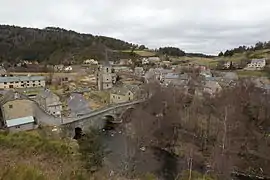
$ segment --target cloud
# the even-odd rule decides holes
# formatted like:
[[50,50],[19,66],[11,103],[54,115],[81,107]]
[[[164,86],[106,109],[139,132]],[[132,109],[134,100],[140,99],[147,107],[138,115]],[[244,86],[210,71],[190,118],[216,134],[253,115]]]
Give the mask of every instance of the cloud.
[[266,0],[255,1],[251,0],[173,0],[149,0],[145,1],[117,0],[82,0],[78,1],[72,0],[48,0],[44,1],[28,0],[21,1],[13,0],[0,0],[0,24],[12,24],[22,26],[43,28],[47,26],[56,26],[81,32],[97,35],[101,35],[110,36],[135,43],[144,44],[152,48],[156,48],[162,46],[176,46],[188,52],[199,52],[215,54],[222,50],[235,47],[241,45],[252,45],[259,41],[266,41],[270,40],[270,34],[268,33],[270,29],[270,15],[268,11],[270,8],[270,1]]

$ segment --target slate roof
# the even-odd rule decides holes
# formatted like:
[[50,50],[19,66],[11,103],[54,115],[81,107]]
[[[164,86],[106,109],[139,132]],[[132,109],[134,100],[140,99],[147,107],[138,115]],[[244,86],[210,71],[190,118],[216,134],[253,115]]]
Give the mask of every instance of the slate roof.
[[12,76],[14,77],[9,76],[7,77],[0,77],[0,83],[7,82],[23,81],[32,81],[45,80],[45,77],[43,76]]
[[89,104],[88,101],[83,97],[84,96],[78,93],[72,93],[69,99],[68,100],[67,104],[69,108],[71,111],[72,112],[78,114],[86,114],[90,112],[92,110],[89,108]]
[[132,85],[123,85],[125,86],[117,87],[113,88],[111,91],[112,94],[126,95],[130,90],[133,94],[136,94],[139,90],[140,88],[138,86]]
[[267,61],[264,59],[252,59],[251,62],[253,64],[261,63],[265,63]]
[[225,72],[223,75],[224,78],[227,79],[234,80],[238,80],[238,75],[234,72]]
[[11,127],[22,125],[30,123],[34,123],[34,119],[33,116],[30,116],[26,117],[18,118],[14,119],[6,120],[6,124],[8,128]]
[[16,93],[14,91],[10,90],[6,92],[0,99],[0,105],[3,105],[9,101],[16,99],[15,98]]
[[164,78],[167,79],[178,79],[179,77],[179,75],[174,73],[169,73],[165,75]]
[[42,91],[36,96],[39,96],[43,98],[47,98],[53,96],[54,94],[48,89],[46,89]]

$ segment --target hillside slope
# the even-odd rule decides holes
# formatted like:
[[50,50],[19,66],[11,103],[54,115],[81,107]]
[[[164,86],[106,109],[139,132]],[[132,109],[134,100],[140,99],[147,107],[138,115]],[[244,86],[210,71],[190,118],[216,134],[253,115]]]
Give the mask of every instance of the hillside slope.
[[0,25],[0,60],[5,61],[13,61],[21,59],[44,61],[47,61],[53,63],[57,63],[64,60],[71,60],[75,59],[80,61],[81,60],[88,57],[92,57],[98,59],[102,59],[104,55],[105,48],[117,50],[126,50],[131,48],[136,45],[124,41],[108,37],[102,36],[96,36],[89,34],[81,34],[73,31],[69,31],[64,29],[52,27],[48,27],[44,29],[25,28],[13,26],[4,25]]

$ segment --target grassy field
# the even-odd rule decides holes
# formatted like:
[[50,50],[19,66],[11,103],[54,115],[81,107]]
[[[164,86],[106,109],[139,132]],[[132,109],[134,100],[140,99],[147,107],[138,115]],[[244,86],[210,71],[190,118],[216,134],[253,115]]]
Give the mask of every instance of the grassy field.
[[[146,56],[144,57],[151,56],[156,56],[156,53],[154,52],[143,50],[134,50],[133,52],[140,56]],[[132,51],[130,50],[124,50],[120,52],[130,53]]]
[[239,77],[266,77],[270,78],[270,77],[269,73],[268,73],[264,71],[246,71],[242,70],[240,71],[236,71]]
[[52,179],[50,180],[59,179],[70,179],[70,176],[76,172],[80,166],[78,165],[79,161],[76,156],[77,148],[73,142],[69,140],[64,140],[59,138],[55,133],[53,136],[51,129],[44,128],[33,131],[16,133],[10,133],[0,132],[0,153],[1,157],[0,168],[1,168],[0,175],[0,179],[11,180],[43,180]]

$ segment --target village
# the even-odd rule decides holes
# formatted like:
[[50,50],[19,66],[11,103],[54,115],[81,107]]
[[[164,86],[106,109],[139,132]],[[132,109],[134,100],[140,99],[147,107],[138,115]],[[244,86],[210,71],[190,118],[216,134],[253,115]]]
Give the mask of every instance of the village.
[[[147,83],[156,82],[165,87],[171,86],[178,87],[185,87],[188,93],[199,95],[205,93],[214,96],[223,89],[234,85],[240,78],[237,73],[231,70],[233,65],[231,62],[225,62],[221,70],[210,69],[209,67],[188,62],[177,64],[168,59],[164,60],[157,56],[142,57],[136,59],[137,67],[132,59],[116,59],[110,62],[107,57],[102,62],[92,59],[85,60],[82,64],[54,65],[41,65],[36,62],[23,61],[13,66],[7,66],[3,64],[0,71],[1,75],[0,79],[1,99],[0,97],[1,113],[1,122],[0,127],[13,132],[31,130],[36,128],[41,125],[59,125],[70,119],[86,115],[97,109],[147,98],[149,95],[144,88]],[[265,59],[252,59],[246,66],[244,71],[252,71],[261,70],[267,66]],[[270,84],[268,78],[264,77],[253,77],[252,80],[255,85],[268,91],[270,90]],[[187,73],[187,69],[197,70],[201,79],[200,83],[198,83],[191,93],[190,87],[191,74]],[[54,122],[59,118],[62,122]]]

